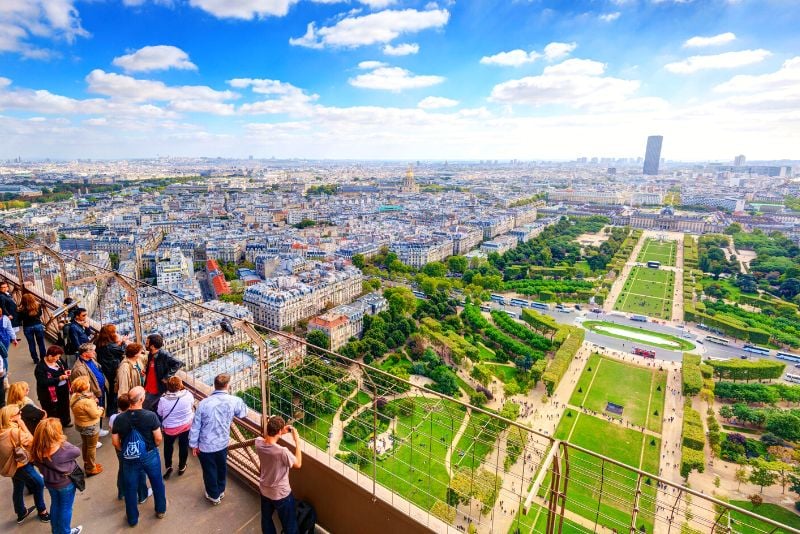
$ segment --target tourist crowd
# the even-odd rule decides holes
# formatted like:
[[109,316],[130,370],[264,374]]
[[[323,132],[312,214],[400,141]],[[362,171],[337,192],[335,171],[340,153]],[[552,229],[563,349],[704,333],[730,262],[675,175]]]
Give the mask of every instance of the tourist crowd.
[[[117,333],[115,325],[109,324],[96,331],[90,327],[85,308],[72,307],[59,344],[45,348],[41,303],[30,293],[23,295],[19,307],[10,294],[7,282],[0,284],[0,470],[0,475],[11,479],[13,507],[19,524],[35,513],[41,523],[50,523],[52,534],[81,534],[83,526],[72,526],[73,503],[77,491],[92,491],[86,480],[108,470],[96,461],[96,450],[102,446],[101,438],[110,434],[117,458],[117,499],[124,502],[128,525],[135,527],[139,520],[139,506],[153,496],[155,516],[162,519],[167,512],[166,481],[174,474],[173,459],[177,443],[177,476],[185,474],[190,451],[200,461],[206,498],[211,505],[219,505],[225,496],[230,428],[234,417],[245,417],[248,410],[242,399],[228,393],[229,374],[215,376],[213,393],[198,403],[176,374],[183,364],[164,349],[164,339],[158,333],[147,336],[144,347]],[[271,518],[276,511],[286,534],[298,533],[294,499],[289,488],[288,470],[302,466],[300,448],[294,453],[276,443],[283,434],[291,433],[295,443],[299,443],[297,432],[280,417],[270,417],[262,437],[256,438],[255,449],[260,460],[262,527],[264,533],[276,533]],[[12,343],[16,346],[20,326],[26,338],[33,363],[38,405],[29,397],[30,385],[23,381],[12,382],[7,353]],[[63,430],[74,426],[81,443],[71,444]],[[35,506],[27,507],[24,494],[27,488]],[[44,495],[46,488],[50,498],[49,510]],[[163,468],[159,449],[163,443]]]

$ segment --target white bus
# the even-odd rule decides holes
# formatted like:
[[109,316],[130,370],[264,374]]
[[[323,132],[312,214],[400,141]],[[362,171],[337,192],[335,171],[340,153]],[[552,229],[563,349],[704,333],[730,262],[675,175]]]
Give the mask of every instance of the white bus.
[[780,351],[776,353],[776,358],[794,363],[800,363],[800,355],[793,354]]
[[800,384],[800,375],[793,374],[787,373],[784,377],[785,380],[789,382],[796,383]]
[[707,336],[706,335],[705,340],[716,344],[725,345],[729,345],[729,341],[725,339],[713,336]]

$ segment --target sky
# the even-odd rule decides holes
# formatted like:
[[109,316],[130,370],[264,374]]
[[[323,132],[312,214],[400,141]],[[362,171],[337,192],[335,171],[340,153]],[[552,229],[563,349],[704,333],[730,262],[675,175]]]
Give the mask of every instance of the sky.
[[583,157],[643,157],[647,135],[664,135],[662,157],[686,161],[729,160],[742,153],[750,160],[800,159],[800,9],[794,0],[15,0],[0,0],[0,158],[117,158],[219,156],[223,157],[445,160],[479,159],[568,160]]

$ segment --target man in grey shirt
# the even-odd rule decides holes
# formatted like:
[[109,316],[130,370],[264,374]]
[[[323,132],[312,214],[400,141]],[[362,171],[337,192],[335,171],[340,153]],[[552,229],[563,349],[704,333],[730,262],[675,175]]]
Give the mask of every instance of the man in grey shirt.
[[[277,511],[285,534],[298,534],[298,526],[296,514],[296,505],[289,483],[289,469],[294,468],[300,468],[302,460],[299,437],[296,429],[286,424],[283,418],[279,416],[271,416],[267,423],[265,436],[256,439],[255,446],[260,462],[261,521],[263,534],[277,534],[272,519],[273,511]],[[291,433],[295,446],[294,454],[285,447],[278,445],[278,439],[287,433]]]

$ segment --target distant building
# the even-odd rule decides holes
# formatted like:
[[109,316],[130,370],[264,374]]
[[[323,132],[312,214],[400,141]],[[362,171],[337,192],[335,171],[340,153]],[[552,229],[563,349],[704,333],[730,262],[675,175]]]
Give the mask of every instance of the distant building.
[[319,330],[325,333],[330,341],[330,350],[334,351],[346,344],[351,337],[360,337],[363,330],[363,315],[374,315],[388,309],[388,302],[377,291],[366,295],[350,304],[345,304],[334,308],[323,314],[309,320],[308,330]]
[[207,270],[210,286],[216,297],[225,294],[230,294],[231,290],[228,282],[225,278],[225,276],[214,259],[207,259]]
[[643,174],[648,175],[657,175],[659,172],[659,166],[661,155],[663,136],[649,136],[647,140],[646,150],[643,168]]
[[518,237],[511,235],[501,235],[492,240],[483,242],[480,248],[480,250],[487,254],[487,255],[494,252],[498,254],[502,254],[518,245]]
[[193,264],[190,258],[185,257],[180,249],[175,248],[170,250],[156,258],[156,274],[157,286],[161,289],[171,289],[184,283],[192,281],[194,274]]
[[415,183],[413,171],[411,167],[409,166],[406,172],[402,187],[401,188],[401,192],[408,193],[419,193],[419,186]]
[[745,155],[739,155],[734,158],[734,166],[738,166],[737,167],[745,165],[746,159]]
[[311,270],[291,276],[281,276],[268,278],[263,282],[247,287],[244,294],[243,303],[251,312],[257,323],[275,330],[282,329],[321,312],[328,305],[339,305],[351,302],[362,290],[362,272],[351,265],[347,265],[342,262],[318,264]]
[[428,239],[420,239],[411,241],[395,242],[390,245],[390,250],[396,254],[401,262],[415,268],[421,268],[426,264],[435,261],[443,261],[449,256],[453,255],[454,246],[452,239],[446,238],[432,238]]

